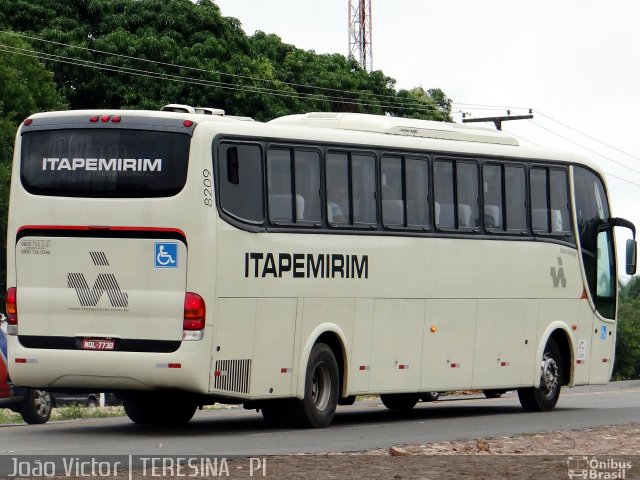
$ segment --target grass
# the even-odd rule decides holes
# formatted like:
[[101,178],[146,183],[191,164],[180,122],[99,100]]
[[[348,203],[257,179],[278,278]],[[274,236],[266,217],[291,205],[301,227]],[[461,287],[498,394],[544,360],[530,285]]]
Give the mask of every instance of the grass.
[[[85,418],[102,418],[122,416],[125,415],[123,407],[107,407],[89,408],[88,407],[73,404],[66,406],[52,409],[50,421],[69,420]],[[21,415],[9,409],[0,409],[0,424],[23,423]]]

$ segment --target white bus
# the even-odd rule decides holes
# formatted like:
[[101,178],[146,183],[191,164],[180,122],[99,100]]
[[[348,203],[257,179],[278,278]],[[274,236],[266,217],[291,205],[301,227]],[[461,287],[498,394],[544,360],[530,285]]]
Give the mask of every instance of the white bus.
[[[604,178],[598,167],[575,155],[519,146],[516,139],[497,131],[460,125],[349,113],[315,113],[282,117],[264,124],[174,105],[166,111],[73,111],[36,114],[24,121],[17,134],[10,199],[7,252],[10,374],[15,383],[54,391],[67,388],[120,392],[128,416],[136,423],[187,423],[199,406],[220,402],[260,409],[267,422],[320,428],[331,423],[337,405],[351,403],[358,394],[378,394],[389,409],[409,409],[431,392],[478,388],[489,395],[516,389],[525,411],[552,410],[563,386],[606,382],[610,379],[615,351],[617,277],[614,226],[636,229],[630,222],[612,217]],[[635,271],[635,239],[627,241],[627,274]]]

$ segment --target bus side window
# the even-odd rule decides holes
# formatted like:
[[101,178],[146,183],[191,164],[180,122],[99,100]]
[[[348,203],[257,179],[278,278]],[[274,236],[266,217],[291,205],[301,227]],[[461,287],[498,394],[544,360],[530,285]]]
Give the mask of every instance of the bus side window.
[[279,224],[283,223],[308,224],[306,226],[319,225],[321,216],[320,211],[320,153],[316,150],[310,150],[294,147],[270,147],[267,154],[268,193],[269,217],[271,222]]
[[384,155],[381,162],[382,208],[382,222],[385,227],[404,227],[423,230],[429,227],[429,165],[426,159],[400,156]]
[[238,152],[238,148],[235,146],[228,149],[227,154],[227,176],[228,182],[235,185],[239,185],[239,171]]
[[359,154],[352,154],[351,158],[352,166],[352,173],[351,177],[352,185],[353,209],[353,223],[363,225],[373,225],[377,223],[377,208],[376,193],[377,189],[376,178],[376,166],[375,157],[371,155]]
[[262,224],[264,220],[263,189],[262,154],[261,148],[258,144],[223,143],[218,148],[218,160],[220,205],[223,211],[239,220],[253,224]]
[[291,154],[290,149],[276,148],[269,148],[267,154],[267,174],[268,196],[269,218],[273,223],[293,223],[293,204],[291,176]]
[[453,173],[454,170],[452,161],[436,161],[434,164],[434,187],[435,209],[435,223],[438,228],[455,228],[455,218],[453,205],[455,200],[454,196]]
[[503,231],[502,215],[503,193],[502,189],[503,181],[502,165],[490,164],[485,164],[483,168],[483,187],[484,209],[484,225],[487,230],[492,230]]
[[555,169],[550,169],[549,174],[551,218],[551,231],[554,233],[567,233],[570,231],[569,224],[568,196],[567,187],[567,174],[565,170]]
[[532,228],[535,233],[549,233],[549,229],[546,176],[546,169],[533,167],[530,172],[531,204],[531,210]]
[[530,175],[531,181],[531,206],[532,228],[535,233],[542,234],[566,235],[570,232],[567,185],[567,174],[564,169],[545,167],[532,167]]
[[527,207],[526,198],[526,171],[524,166],[513,166],[507,165],[504,170],[505,180],[505,199],[506,215],[505,213],[507,231],[515,233],[522,233],[527,231],[527,218],[526,211]]
[[297,206],[297,220],[308,222],[319,225],[321,220],[320,173],[320,152],[316,150],[305,150],[294,148],[295,162],[295,186]]
[[326,159],[326,180],[327,218],[329,224],[342,225],[350,223],[349,171],[348,154],[340,153],[328,153]]
[[474,228],[479,226],[479,203],[478,180],[478,166],[475,162],[457,161],[457,176],[456,180],[457,188],[457,196],[459,223],[459,228]]
[[384,226],[404,226],[404,206],[402,188],[402,157],[390,156],[385,155],[382,159],[381,168],[382,176],[381,180],[382,188],[382,219]]
[[478,163],[467,161],[457,161],[445,160],[434,162],[434,189],[436,225],[439,228],[475,229],[479,226],[479,201],[478,178]]
[[406,206],[407,226],[410,227],[424,229],[430,227],[429,200],[429,165],[427,159],[417,158],[406,158],[406,171],[405,176],[407,205]]

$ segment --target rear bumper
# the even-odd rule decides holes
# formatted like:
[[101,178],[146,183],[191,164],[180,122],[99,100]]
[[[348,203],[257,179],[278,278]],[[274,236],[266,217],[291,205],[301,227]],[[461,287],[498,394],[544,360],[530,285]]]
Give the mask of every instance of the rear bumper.
[[89,388],[97,391],[114,390],[154,390],[170,388],[203,394],[208,393],[210,366],[210,356],[206,342],[183,342],[181,347],[176,352],[168,353],[69,350],[24,348],[16,337],[9,337],[9,371],[12,379],[16,384],[46,389],[61,388]]

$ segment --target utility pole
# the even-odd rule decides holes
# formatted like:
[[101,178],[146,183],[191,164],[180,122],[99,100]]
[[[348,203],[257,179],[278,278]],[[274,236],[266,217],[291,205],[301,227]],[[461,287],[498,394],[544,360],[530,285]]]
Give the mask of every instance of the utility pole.
[[528,115],[511,115],[511,111],[507,109],[507,115],[505,116],[486,117],[478,118],[467,118],[465,113],[462,114],[462,122],[465,123],[493,122],[497,130],[502,130],[502,122],[505,121],[519,120],[526,119],[530,119],[534,118],[532,112],[531,108]]
[[372,0],[348,0],[349,49],[349,57],[356,59],[362,68],[370,72],[373,70],[372,57],[372,21],[371,6]]

